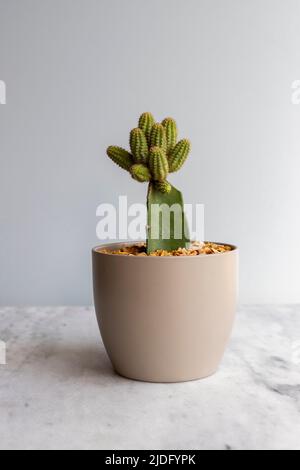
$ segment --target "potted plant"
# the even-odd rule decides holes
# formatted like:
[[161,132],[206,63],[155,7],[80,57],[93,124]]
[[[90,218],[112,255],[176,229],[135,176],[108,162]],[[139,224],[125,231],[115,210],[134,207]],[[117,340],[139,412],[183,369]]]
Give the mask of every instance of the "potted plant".
[[[182,194],[168,182],[168,175],[180,169],[187,159],[190,149],[189,141],[184,139],[177,142],[177,123],[170,117],[157,124],[150,113],[145,113],[140,117],[138,127],[130,132],[130,152],[119,147],[111,146],[107,149],[108,156],[123,169],[129,172],[135,180],[149,185],[147,201],[148,215],[147,240],[145,244],[129,243],[105,245],[93,249],[93,276],[95,305],[98,322],[105,347],[115,369],[119,374],[133,379],[156,382],[176,382],[204,378],[215,373],[221,361],[231,333],[236,308],[238,251],[233,245],[217,243],[200,243],[190,242],[183,202]],[[166,224],[161,207],[170,209]]]

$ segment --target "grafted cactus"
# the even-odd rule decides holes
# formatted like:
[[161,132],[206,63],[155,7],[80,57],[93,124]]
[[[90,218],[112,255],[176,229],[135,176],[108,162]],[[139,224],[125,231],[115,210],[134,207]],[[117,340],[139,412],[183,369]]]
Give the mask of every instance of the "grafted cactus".
[[148,146],[145,134],[144,133],[140,128],[136,128],[131,131],[130,136],[130,146],[135,162],[140,163],[147,163],[148,153]]
[[165,128],[167,145],[167,153],[169,154],[170,151],[175,147],[177,140],[177,136],[178,134],[176,121],[172,118],[167,118],[162,121],[163,128],[164,127]]
[[179,142],[176,145],[170,153],[169,156],[169,164],[170,172],[174,172],[178,171],[182,167],[186,160],[190,151],[190,142],[186,139],[184,139]]
[[152,127],[151,133],[150,142],[151,147],[159,147],[163,149],[165,152],[167,149],[167,140],[166,133],[165,129],[162,124],[158,123],[155,123]]
[[151,132],[152,128],[155,122],[155,120],[152,114],[148,112],[146,112],[142,114],[139,119],[139,127],[144,133],[146,137],[148,143],[150,146],[150,142]]
[[132,166],[130,172],[131,170],[132,177],[139,182],[143,183],[145,182],[149,182],[151,179],[151,174],[148,168],[148,167],[143,164],[136,164]]
[[149,160],[149,165],[151,173],[153,177],[154,181],[158,181],[162,182],[166,180],[169,170],[169,166],[167,158],[165,153],[163,149],[159,147],[153,147],[150,149]]
[[[189,238],[187,234],[182,194],[167,181],[168,174],[179,170],[187,159],[190,149],[190,143],[186,138],[177,143],[177,126],[174,118],[166,118],[161,123],[156,123],[151,113],[144,113],[140,116],[138,127],[132,130],[130,134],[130,145],[131,153],[121,147],[113,146],[108,147],[107,154],[118,166],[128,171],[135,180],[141,183],[149,182],[147,203],[148,211],[148,230],[147,249],[148,253],[161,249],[166,250],[174,250],[181,247],[187,247],[189,243]],[[163,234],[162,220],[153,220],[152,209],[156,205],[173,208],[176,204],[180,209],[170,220],[170,239],[165,240]],[[175,237],[175,226],[178,227],[178,222],[184,229],[181,238]],[[159,235],[157,239],[152,236],[152,228],[156,225]]]

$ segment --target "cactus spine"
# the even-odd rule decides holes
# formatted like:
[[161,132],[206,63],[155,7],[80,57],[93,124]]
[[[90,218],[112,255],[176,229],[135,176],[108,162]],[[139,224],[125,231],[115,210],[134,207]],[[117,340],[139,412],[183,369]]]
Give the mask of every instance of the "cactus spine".
[[133,164],[133,158],[131,154],[127,151],[120,147],[116,146],[109,146],[107,149],[107,154],[111,160],[123,169],[129,171],[130,171],[130,169]]
[[182,139],[184,140],[179,141],[171,152],[170,152],[168,160],[169,160],[169,166],[170,172],[176,172],[182,167],[186,160],[190,151],[190,142],[186,139]]
[[148,167],[143,164],[136,164],[132,166],[130,171],[133,178],[137,181],[142,183],[147,182],[149,182],[151,178],[151,174],[148,168]]
[[148,146],[145,134],[144,133],[140,128],[136,128],[131,131],[130,136],[130,148],[136,162],[137,163],[145,163],[147,162],[148,154]]
[[150,151],[149,160],[149,166],[154,180],[162,182],[166,179],[169,172],[169,166],[167,158],[162,148],[158,147],[152,147]]
[[157,123],[153,125],[151,133],[150,142],[150,146],[153,147],[159,147],[163,149],[165,152],[167,149],[167,140],[166,133],[165,129],[162,124],[158,123]]
[[172,118],[167,118],[163,120],[162,124],[165,129],[166,134],[167,148],[167,153],[168,153],[175,147],[177,140],[178,133],[176,121]]
[[148,112],[146,112],[142,114],[139,119],[139,127],[144,133],[146,137],[148,143],[150,146],[150,142],[151,132],[152,128],[155,122],[154,118],[152,114]]

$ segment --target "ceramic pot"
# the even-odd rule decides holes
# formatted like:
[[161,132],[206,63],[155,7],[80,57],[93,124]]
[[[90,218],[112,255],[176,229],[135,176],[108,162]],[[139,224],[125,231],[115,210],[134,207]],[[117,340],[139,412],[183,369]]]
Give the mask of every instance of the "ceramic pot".
[[116,372],[131,379],[154,382],[177,382],[205,378],[215,373],[221,361],[232,330],[236,310],[238,278],[238,251],[235,246],[230,252],[193,257],[141,257],[104,254],[98,251],[102,249],[114,250],[119,249],[124,243],[98,247],[93,250],[93,275],[95,307],[101,334],[106,350]]

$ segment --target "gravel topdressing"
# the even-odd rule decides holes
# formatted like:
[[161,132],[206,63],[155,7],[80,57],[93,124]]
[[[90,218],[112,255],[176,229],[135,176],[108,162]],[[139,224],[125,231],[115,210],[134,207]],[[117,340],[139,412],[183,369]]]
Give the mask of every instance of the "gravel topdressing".
[[191,256],[208,255],[213,254],[224,253],[230,251],[232,251],[232,247],[228,245],[222,245],[210,242],[193,242],[189,248],[180,248],[173,251],[159,250],[148,255],[146,252],[146,245],[144,244],[128,246],[125,245],[121,248],[117,250],[101,249],[100,253],[111,255],[131,256],[146,257],[170,257]]

